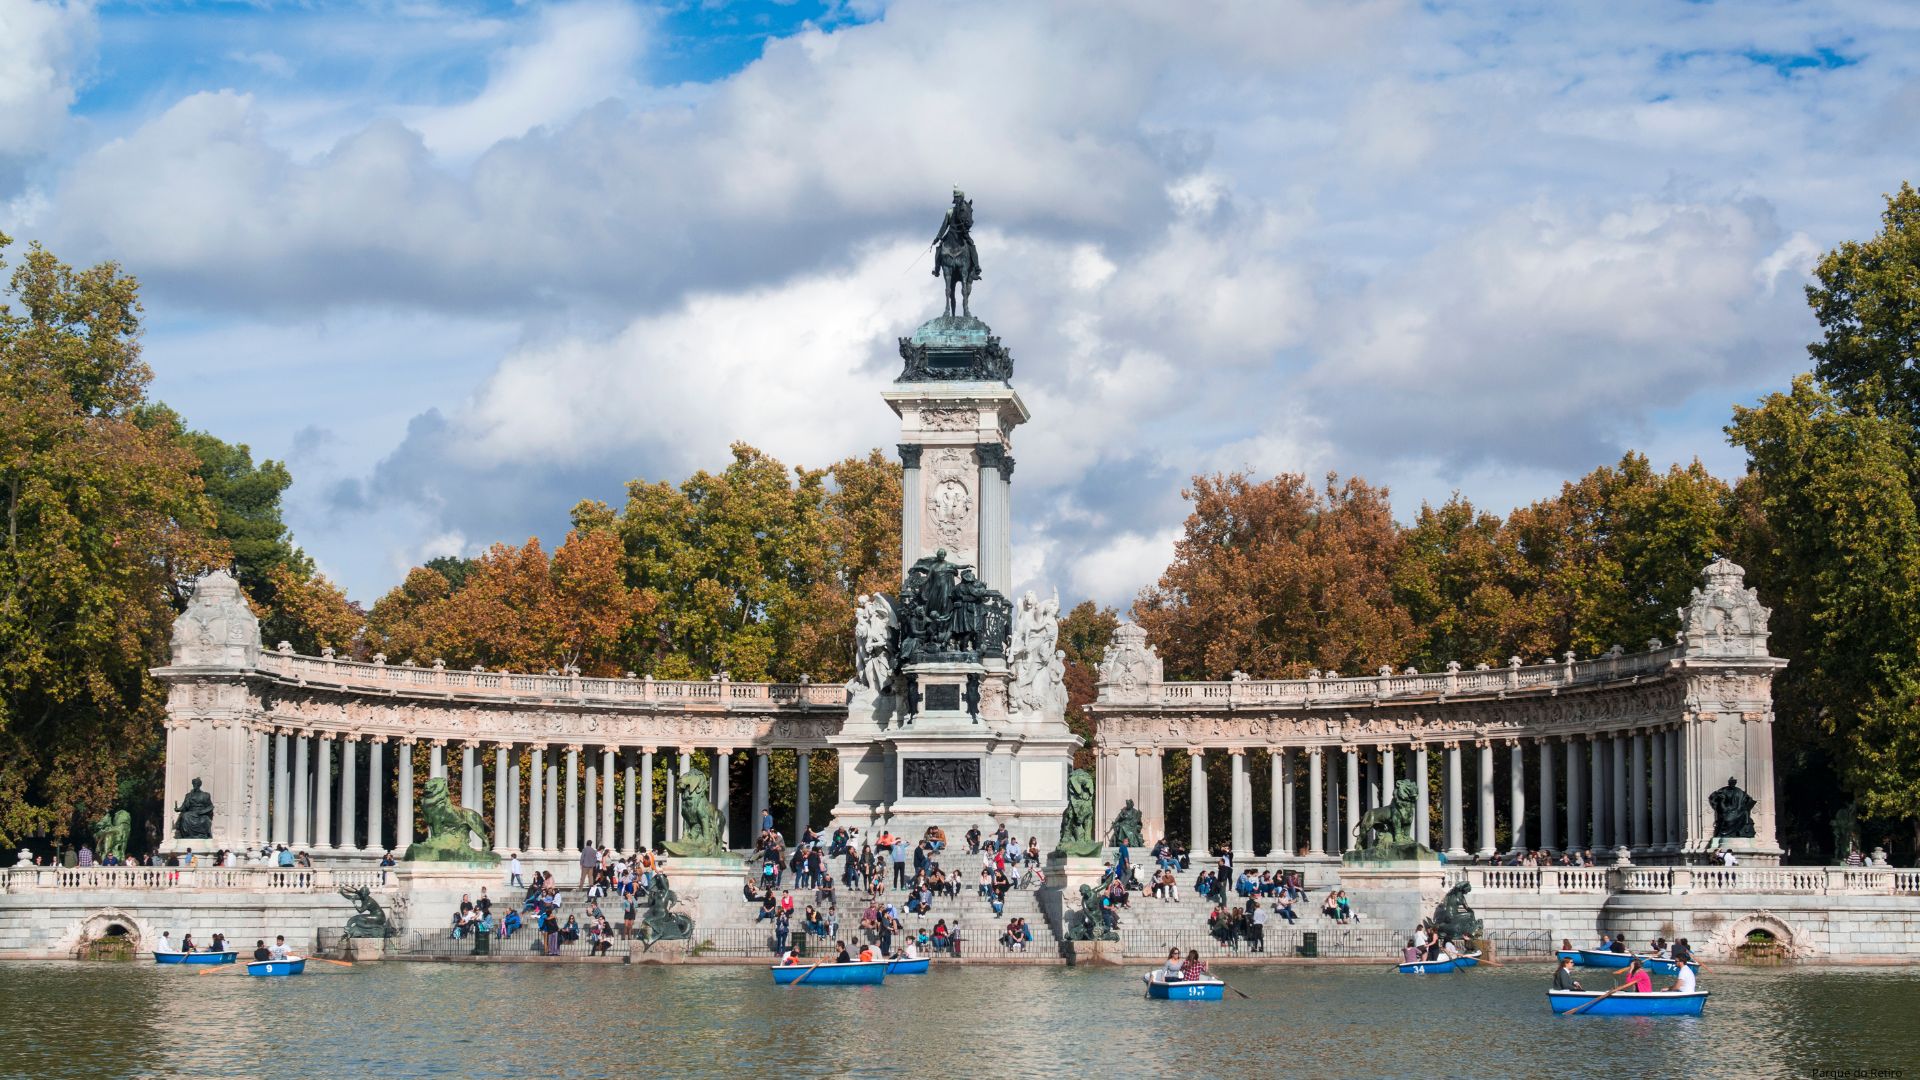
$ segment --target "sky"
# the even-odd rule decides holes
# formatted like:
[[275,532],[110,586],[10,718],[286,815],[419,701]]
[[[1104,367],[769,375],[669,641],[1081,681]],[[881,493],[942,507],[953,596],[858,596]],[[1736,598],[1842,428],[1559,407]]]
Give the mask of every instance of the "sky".
[[1802,289],[1820,253],[1876,231],[1885,193],[1920,174],[1920,5],[1904,2],[1416,3],[1393,0],[979,0],[503,4],[58,3],[0,0],[0,230],[80,264],[112,259],[142,281],[153,391],[197,427],[290,465],[287,521],[323,570],[369,604],[426,558],[563,535],[580,498],[623,504],[625,484],[723,467],[736,439],[808,467],[897,443],[896,421],[877,395],[899,371],[896,343],[942,304],[923,253],[956,184],[974,200],[982,268],[974,309],[1008,345],[1031,422],[1014,435],[1015,584],[1123,606],[1166,565],[1186,512],[1180,491],[1196,472],[1356,474],[1389,486],[1402,519],[1456,491],[1496,512],[1540,498],[1630,449],[1737,477],[1745,464],[1721,431],[1733,408],[1788,384],[1815,332]]

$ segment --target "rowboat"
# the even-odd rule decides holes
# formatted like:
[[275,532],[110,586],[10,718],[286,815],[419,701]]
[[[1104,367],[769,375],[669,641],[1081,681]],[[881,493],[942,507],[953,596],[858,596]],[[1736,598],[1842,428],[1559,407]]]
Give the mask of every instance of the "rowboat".
[[280,960],[252,961],[247,964],[248,975],[260,977],[297,975],[303,973],[306,961],[305,957],[290,957]]
[[1604,991],[1571,991],[1549,990],[1548,995],[1551,1009],[1556,1014],[1568,1013],[1589,1002],[1596,1002],[1578,1015],[1625,1016],[1700,1016],[1709,991],[1617,993],[1601,1001]]
[[921,958],[900,958],[892,959],[887,962],[886,973],[890,975],[919,975],[928,974],[931,958],[927,957]]
[[237,951],[207,952],[196,952],[160,951],[156,950],[153,954],[155,962],[161,964],[217,965],[235,963]]
[[[1641,960],[1643,968],[1653,974],[1671,977],[1678,974],[1679,962],[1645,955],[1635,956],[1631,954],[1585,949],[1576,951],[1578,966],[1605,969],[1625,969],[1635,957]],[[1697,962],[1688,962],[1697,974],[1699,970]]]
[[1477,966],[1480,953],[1476,951],[1471,953],[1449,957],[1445,957],[1432,961],[1421,961],[1397,964],[1399,973],[1408,974],[1446,973],[1463,970]]
[[1573,960],[1578,964],[1580,960],[1580,950],[1556,950],[1556,961],[1569,959]]
[[1147,997],[1154,1000],[1207,1001],[1223,1001],[1225,985],[1222,981],[1209,977],[1187,980],[1165,980],[1159,970],[1146,975]]
[[775,985],[801,984],[810,986],[821,985],[882,985],[890,962],[882,960],[866,962],[778,965],[770,968]]

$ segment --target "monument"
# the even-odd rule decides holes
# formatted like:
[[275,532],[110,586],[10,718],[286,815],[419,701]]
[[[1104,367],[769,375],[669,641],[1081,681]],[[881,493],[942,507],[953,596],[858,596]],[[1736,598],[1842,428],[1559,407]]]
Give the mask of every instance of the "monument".
[[1013,357],[970,308],[971,285],[982,276],[972,236],[973,204],[958,190],[935,239],[935,273],[945,277],[946,311],[898,342],[903,371],[882,397],[900,420],[903,499],[901,585],[897,596],[861,596],[855,615],[855,677],[849,684],[849,717],[832,742],[841,753],[837,819],[917,835],[928,825],[992,827],[999,822],[1050,847],[1058,837],[1072,752],[1080,743],[1065,724],[1064,656],[1057,647],[1059,601],[1030,594],[1011,602],[1011,433],[1030,416],[1012,384]]

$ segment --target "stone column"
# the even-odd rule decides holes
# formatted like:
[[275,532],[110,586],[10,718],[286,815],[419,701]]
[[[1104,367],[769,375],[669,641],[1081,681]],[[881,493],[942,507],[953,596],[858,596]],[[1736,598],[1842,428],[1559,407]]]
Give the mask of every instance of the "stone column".
[[1667,829],[1667,779],[1664,729],[1656,729],[1649,734],[1651,745],[1651,842],[1654,850],[1660,852],[1670,851]]
[[1583,831],[1585,824],[1583,790],[1583,781],[1585,769],[1580,740],[1571,736],[1563,736],[1565,745],[1564,754],[1567,782],[1566,828],[1565,850],[1576,853],[1586,847]]
[[1188,752],[1190,760],[1190,807],[1189,852],[1196,859],[1205,857],[1209,851],[1208,822],[1205,765],[1205,750],[1190,748]]
[[1605,768],[1604,758],[1605,749],[1600,736],[1595,735],[1588,738],[1589,771],[1588,800],[1590,804],[1588,847],[1594,851],[1597,861],[1602,850],[1607,847],[1605,803],[1606,795],[1604,774]]
[[1683,825],[1683,784],[1679,758],[1681,733],[1677,725],[1666,732],[1667,775],[1669,790],[1667,805],[1668,819],[1669,847],[1676,853],[1683,850],[1685,839]]
[[367,849],[376,854],[383,854],[388,848],[384,839],[384,793],[385,787],[384,756],[385,736],[377,736],[370,743],[368,749],[368,779],[367,786],[368,804]]
[[1463,842],[1463,814],[1462,809],[1463,791],[1461,771],[1461,752],[1458,743],[1448,743],[1446,747],[1446,762],[1447,772],[1445,780],[1447,803],[1446,815],[1447,855],[1454,859],[1464,859],[1467,855]]
[[1142,816],[1143,839],[1150,845],[1167,835],[1163,765],[1160,748],[1156,747],[1136,747],[1134,751],[1136,757],[1137,783],[1140,799],[1138,806]]
[[496,853],[504,856],[517,847],[517,841],[511,837],[510,807],[517,799],[517,787],[509,789],[509,773],[508,766],[510,746],[502,743],[495,746],[494,777],[494,802],[492,848]]
[[[921,515],[919,508],[923,505],[921,460],[922,448],[915,445],[899,444],[898,449],[903,464],[902,481],[903,505],[907,510],[902,515],[902,575],[918,560],[919,536]],[[675,835],[671,830],[676,823],[669,820],[670,837]]]
[[296,850],[305,849],[311,846],[309,777],[310,773],[309,749],[310,737],[304,734],[296,736],[295,745],[293,785],[293,839],[290,846]]
[[325,849],[333,847],[331,824],[332,753],[334,737],[330,732],[317,738],[315,769],[313,782],[314,848]]
[[1251,839],[1248,828],[1249,818],[1248,780],[1245,769],[1245,753],[1243,748],[1235,747],[1228,750],[1231,767],[1231,782],[1230,797],[1232,820],[1230,843],[1237,863],[1251,856]]
[[1270,795],[1269,834],[1270,839],[1269,858],[1292,854],[1287,837],[1287,800],[1289,793],[1285,777],[1285,768],[1288,763],[1287,750],[1274,748],[1269,751],[1269,774]]
[[[479,754],[477,742],[470,740],[462,745],[462,806],[479,814],[482,810],[484,785],[483,760]],[[481,847],[479,837],[468,835],[468,847],[478,851]]]
[[1350,748],[1345,751],[1346,771],[1346,791],[1345,810],[1338,850],[1343,852],[1355,844],[1354,836],[1361,810],[1362,790],[1360,785],[1359,758],[1357,750]]
[[273,737],[269,729],[261,729],[255,732],[252,743],[255,772],[253,782],[255,815],[250,838],[250,845],[255,848],[270,843],[271,813],[272,802],[271,755]]
[[636,851],[637,832],[635,819],[638,811],[638,801],[636,789],[636,772],[631,750],[623,750],[621,755],[624,772],[624,809],[622,832],[622,850],[630,855]]
[[562,838],[560,811],[560,754],[556,751],[553,760],[547,763],[543,792],[544,797],[543,812],[543,848],[549,855],[559,850]]
[[1613,847],[1625,846],[1629,843],[1627,805],[1626,764],[1626,738],[1617,734],[1611,738],[1612,758],[1612,827],[1609,835]]
[[1363,772],[1365,779],[1365,798],[1361,808],[1362,813],[1381,805],[1381,795],[1383,784],[1381,762],[1377,748],[1360,752],[1368,758],[1363,763]]
[[1478,806],[1479,857],[1486,858],[1495,854],[1493,763],[1493,749],[1490,742],[1483,740],[1478,743],[1478,766],[1477,770]]
[[415,840],[414,821],[414,761],[415,741],[403,739],[396,747],[399,767],[397,781],[397,808],[395,828],[397,857],[403,859]]
[[341,745],[341,788],[339,812],[340,816],[338,846],[350,850],[364,850],[363,845],[356,842],[358,833],[357,780],[357,739],[345,738]]
[[1346,850],[1341,828],[1342,791],[1341,772],[1337,762],[1330,752],[1326,778],[1326,854],[1337,857]]
[[1417,744],[1414,749],[1414,781],[1416,788],[1416,800],[1414,830],[1414,839],[1420,846],[1432,848],[1430,820],[1429,770],[1428,751],[1424,744]]
[[1395,751],[1391,745],[1380,747],[1381,805],[1390,805],[1393,799],[1397,779],[1396,774]]
[[654,845],[653,812],[653,759],[657,748],[649,746],[642,750],[638,781],[641,786],[639,798],[639,832],[638,845],[641,850],[651,850]]
[[730,850],[730,791],[731,749],[721,748],[713,751],[713,781],[711,788],[714,794],[714,807],[718,821],[720,846],[724,850]]
[[1527,851],[1526,822],[1526,798],[1524,789],[1525,771],[1525,742],[1516,738],[1509,741],[1510,761],[1510,829],[1511,836],[1510,849],[1514,851]]
[[1309,779],[1308,806],[1309,811],[1308,846],[1310,856],[1324,856],[1323,789],[1323,751],[1318,747],[1307,750]]
[[289,766],[289,736],[283,731],[277,731],[274,735],[274,748],[272,806],[272,843],[284,845],[291,843],[290,815],[291,795],[291,770]]
[[439,777],[443,779],[446,775],[444,756],[444,740],[433,740],[430,745],[429,778]]
[[692,768],[691,752],[683,749],[678,753],[678,769],[676,778],[669,788],[669,795],[673,818],[669,839],[677,840],[681,837],[684,826],[684,816],[680,803],[680,787],[679,780],[689,774]]
[[545,760],[545,748],[543,744],[534,744],[530,747],[528,801],[528,823],[527,846],[529,850],[544,850],[546,846],[545,783],[546,771]]
[[1540,843],[1543,850],[1552,851],[1558,850],[1555,829],[1555,814],[1556,788],[1552,744],[1548,739],[1538,739],[1540,796],[1539,813]]
[[528,851],[532,845],[525,842],[523,833],[522,800],[523,795],[522,772],[517,748],[508,746],[507,787],[508,792],[507,831],[509,853]]
[[565,772],[566,776],[564,820],[564,836],[565,852],[568,856],[577,858],[580,852],[580,757],[582,746],[575,744],[567,747]]
[[1646,737],[1644,732],[1637,731],[1632,735],[1628,793],[1631,810],[1631,824],[1634,849],[1643,852],[1649,848]]
[[590,751],[586,751],[584,773],[584,804],[581,816],[581,848],[594,847],[600,843],[597,834],[597,798],[599,774]]
[[601,845],[611,849],[615,844],[615,754],[612,748],[603,748],[602,752],[600,829],[597,839]]
[[[761,825],[767,813],[770,796],[769,787],[769,750],[762,748],[758,748],[753,751],[753,785],[752,823],[751,830],[757,842]],[[791,839],[797,844],[801,834],[796,833]]]
[[794,838],[796,843],[810,825],[810,751],[806,749],[796,750],[796,796]]

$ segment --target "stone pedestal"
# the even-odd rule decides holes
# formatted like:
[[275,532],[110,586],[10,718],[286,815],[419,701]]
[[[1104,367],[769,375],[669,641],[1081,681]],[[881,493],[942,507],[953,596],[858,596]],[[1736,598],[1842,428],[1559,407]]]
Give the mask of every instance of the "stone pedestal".
[[1711,863],[1711,856],[1721,850],[1730,850],[1742,866],[1778,866],[1785,852],[1779,847],[1767,844],[1755,838],[1730,838],[1712,837],[1706,852]]
[[1411,931],[1420,921],[1431,916],[1435,907],[1446,894],[1446,871],[1444,865],[1433,860],[1384,862],[1342,866],[1337,887],[1347,891],[1355,911],[1368,920],[1399,930]]

